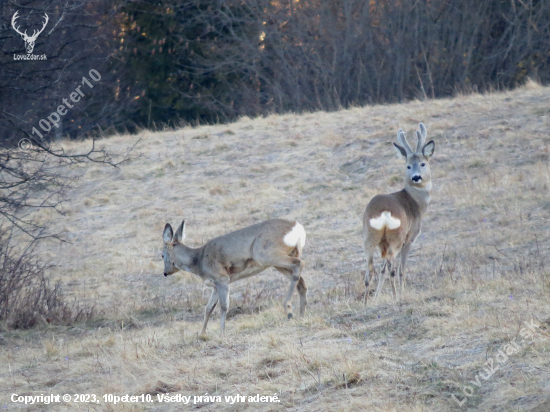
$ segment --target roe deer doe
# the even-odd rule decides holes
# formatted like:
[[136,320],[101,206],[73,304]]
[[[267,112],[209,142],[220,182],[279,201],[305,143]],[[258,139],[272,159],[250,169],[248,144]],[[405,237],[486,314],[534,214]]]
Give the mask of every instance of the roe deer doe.
[[305,263],[301,258],[306,236],[303,226],[299,222],[279,219],[271,219],[210,240],[203,247],[191,248],[181,243],[185,237],[185,221],[182,222],[174,235],[171,224],[166,224],[163,234],[164,246],[163,255],[165,276],[171,275],[179,270],[190,272],[199,276],[208,284],[214,288],[205,309],[204,321],[201,335],[205,333],[208,321],[218,301],[220,302],[221,318],[221,334],[223,337],[226,317],[229,304],[229,283],[255,275],[272,266],[290,279],[290,287],[284,303],[288,318],[292,318],[291,298],[296,287],[300,297],[300,315],[304,315],[307,299],[307,287],[301,273]]
[[412,244],[420,232],[421,228],[421,220],[429,205],[432,186],[429,160],[434,152],[435,144],[433,140],[425,143],[427,132],[424,124],[419,123],[420,131],[416,132],[418,141],[415,152],[412,150],[402,129],[398,130],[397,139],[400,145],[393,143],[399,156],[406,160],[406,179],[405,188],[401,191],[385,195],[377,195],[369,203],[364,213],[363,224],[364,249],[367,257],[368,269],[365,273],[365,303],[368,298],[369,286],[374,274],[373,256],[376,248],[380,248],[381,256],[384,260],[374,298],[376,300],[380,292],[386,276],[386,269],[390,271],[394,299],[396,299],[395,268],[393,264],[393,259],[400,255],[400,260],[398,268],[401,298],[404,288],[404,270],[408,253]]

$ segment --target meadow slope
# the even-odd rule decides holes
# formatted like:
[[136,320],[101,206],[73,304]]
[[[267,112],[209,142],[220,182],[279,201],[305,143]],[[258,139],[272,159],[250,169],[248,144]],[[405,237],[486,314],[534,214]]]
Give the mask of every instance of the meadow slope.
[[[78,179],[63,207],[64,217],[44,210],[38,218],[65,232],[68,243],[50,242],[42,245],[42,257],[55,263],[52,276],[63,281],[68,296],[96,305],[97,317],[72,326],[43,326],[26,331],[0,333],[0,406],[5,410],[43,410],[172,411],[186,409],[216,410],[363,411],[550,411],[550,196],[550,89],[531,83],[514,91],[352,109],[329,113],[275,115],[256,119],[244,118],[232,124],[143,133],[138,136],[116,136],[99,142],[110,152],[122,152],[139,138],[136,158],[118,169],[88,164],[66,170]],[[198,336],[209,291],[196,276],[182,272],[165,279],[161,257],[163,226],[187,220],[187,245],[196,246],[215,236],[268,218],[298,219],[307,230],[304,276],[310,289],[307,316],[287,321],[282,304],[288,281],[274,270],[233,285],[225,339],[218,338],[219,310],[215,311],[205,339]],[[377,304],[362,305],[364,260],[360,226],[365,206],[373,195],[402,189],[404,166],[391,147],[400,126],[411,135],[422,120],[437,145],[431,162],[434,191],[422,232],[411,250],[403,302],[393,303],[388,281]],[[186,395],[277,395],[281,403],[240,404],[206,403],[191,405],[153,403],[24,405],[10,403],[10,394],[71,393],[155,395],[164,392]],[[497,357],[499,349],[515,339],[518,349],[506,359]],[[492,357],[498,369],[487,379],[475,380]],[[522,338],[521,329],[532,320],[540,326],[533,338]],[[64,143],[69,152],[84,152],[90,142]],[[459,407],[452,397],[465,402]]]

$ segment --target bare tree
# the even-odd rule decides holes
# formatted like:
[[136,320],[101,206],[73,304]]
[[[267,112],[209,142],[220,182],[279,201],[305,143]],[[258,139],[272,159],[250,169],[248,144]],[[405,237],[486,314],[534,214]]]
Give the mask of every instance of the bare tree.
[[89,150],[75,154],[67,154],[62,147],[51,143],[45,144],[31,139],[24,150],[17,148],[8,148],[0,149],[0,322],[4,322],[9,327],[20,328],[29,327],[41,322],[70,322],[93,315],[93,307],[67,304],[60,283],[52,285],[47,274],[49,267],[47,263],[40,260],[35,252],[38,244],[45,238],[54,238],[60,241],[65,241],[62,233],[57,233],[47,224],[38,223],[35,216],[36,211],[46,208],[52,209],[61,214],[60,206],[72,181],[68,176],[67,169],[76,164],[87,162],[99,163],[111,167],[118,167],[132,158],[133,145],[124,153],[116,155],[97,148],[95,138],[90,143]]
[[240,115],[255,115],[275,112],[313,110],[333,110],[350,105],[452,95],[457,90],[472,88],[482,90],[494,87],[514,87],[531,75],[545,82],[550,81],[550,62],[547,57],[547,45],[550,40],[550,2],[503,0],[450,2],[446,0],[391,0],[368,2],[356,0],[281,2],[266,0],[233,1],[189,0],[180,2],[143,0],[132,3],[127,12],[129,59],[139,60],[141,68],[153,68],[136,74],[132,81],[145,97],[137,123],[149,115],[162,119],[162,115],[207,121],[228,120]]

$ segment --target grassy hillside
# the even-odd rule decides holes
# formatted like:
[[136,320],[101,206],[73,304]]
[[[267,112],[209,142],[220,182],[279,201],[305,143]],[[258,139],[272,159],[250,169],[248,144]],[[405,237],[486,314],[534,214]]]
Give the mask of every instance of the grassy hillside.
[[[422,102],[358,108],[336,112],[243,119],[234,124],[141,134],[136,150],[142,155],[119,169],[86,165],[69,171],[78,179],[60,216],[44,210],[39,219],[53,220],[57,230],[66,230],[70,243],[44,243],[42,256],[56,263],[52,276],[62,279],[70,296],[95,304],[99,314],[93,321],[68,327],[51,326],[0,334],[0,405],[6,410],[64,410],[77,404],[23,406],[9,402],[10,394],[74,393],[131,395],[164,393],[222,396],[222,403],[181,404],[133,403],[79,405],[85,410],[131,411],[199,409],[203,410],[390,411],[546,411],[550,409],[550,259],[550,133],[550,89],[532,83],[515,91]],[[196,247],[212,237],[276,216],[300,220],[307,232],[304,276],[310,289],[307,316],[287,321],[282,304],[288,281],[273,269],[233,285],[225,339],[218,338],[219,310],[214,311],[206,338],[199,337],[204,306],[211,291],[195,276],[184,272],[165,279],[161,257],[162,229],[168,221],[174,226],[186,219],[188,244]],[[431,162],[434,189],[431,205],[409,259],[406,290],[402,303],[393,303],[388,281],[377,304],[364,307],[362,271],[365,267],[361,235],[362,212],[373,195],[402,189],[404,168],[391,146],[399,126],[411,134],[422,120],[437,145]],[[280,403],[224,404],[224,395],[276,395]],[[100,142],[108,151],[121,152],[137,140],[137,136],[117,136]],[[515,338],[516,349],[506,359],[498,354]],[[531,339],[522,328],[531,321],[540,326]],[[68,151],[83,151],[90,143],[66,143]],[[495,373],[483,372],[492,357]]]

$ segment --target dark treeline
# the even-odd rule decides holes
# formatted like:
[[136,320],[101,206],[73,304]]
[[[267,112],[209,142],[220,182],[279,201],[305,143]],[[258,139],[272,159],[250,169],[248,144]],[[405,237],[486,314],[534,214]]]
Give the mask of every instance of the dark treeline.
[[[3,52],[0,67],[0,133],[3,140],[18,140],[45,118],[79,85],[92,68],[103,76],[92,89],[83,86],[87,96],[62,119],[62,125],[47,133],[47,140],[67,134],[73,138],[92,132],[186,122],[228,121],[238,116],[290,111],[332,110],[358,104],[401,101],[406,99],[447,96],[461,90],[515,87],[530,76],[546,84],[550,79],[550,2],[546,0],[384,0],[314,0],[193,0],[97,0],[79,1],[53,0],[48,2],[28,1],[24,7],[1,2],[0,42]],[[34,54],[47,54],[48,61],[14,61],[13,54],[25,54],[24,42],[11,26],[11,18],[18,9],[22,26],[38,27],[45,11],[51,16],[48,25],[37,41]]]
[[[3,146],[9,146],[27,136],[39,139],[37,134],[31,134],[34,127],[44,136],[44,143],[68,134],[73,137],[86,135],[101,126],[124,126],[121,120],[125,114],[114,96],[119,72],[122,66],[118,64],[117,53],[120,40],[117,35],[120,15],[117,10],[115,0],[68,1],[54,0],[46,2],[40,1],[0,2],[0,47],[0,138]],[[19,12],[15,24],[19,31],[31,35],[42,28],[47,13],[49,21],[36,40],[32,54],[40,56],[45,54],[48,60],[38,61],[15,60],[14,56],[27,55],[26,43],[13,27],[12,20],[15,12]],[[48,133],[39,127],[39,121],[46,118],[63,103],[66,98],[71,106],[66,114],[60,117],[59,127],[52,127]],[[84,75],[92,83],[93,89],[85,85],[81,88],[83,96],[78,103],[71,102],[69,96],[82,82]],[[103,78],[96,84],[89,77],[89,70],[97,70]]]

